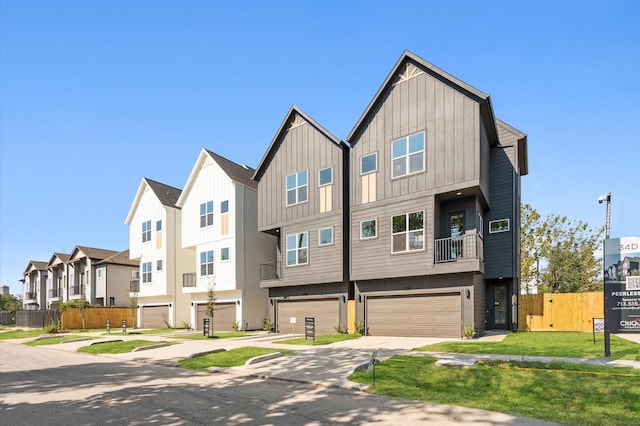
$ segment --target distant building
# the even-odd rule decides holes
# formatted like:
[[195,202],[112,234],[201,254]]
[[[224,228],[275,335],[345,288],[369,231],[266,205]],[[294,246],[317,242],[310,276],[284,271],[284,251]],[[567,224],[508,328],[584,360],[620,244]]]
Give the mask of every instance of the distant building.
[[0,287],[0,294],[10,294],[10,287],[5,285]]

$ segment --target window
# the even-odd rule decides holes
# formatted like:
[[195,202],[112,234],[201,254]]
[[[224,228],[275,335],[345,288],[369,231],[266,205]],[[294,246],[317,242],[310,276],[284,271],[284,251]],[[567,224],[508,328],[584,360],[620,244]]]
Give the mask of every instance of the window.
[[97,277],[100,278],[102,277],[102,269],[98,269],[97,272]]
[[372,219],[370,220],[365,220],[360,222],[360,239],[366,239],[375,238],[377,235],[377,219]]
[[498,220],[494,220],[489,222],[489,232],[492,233],[498,233],[505,232],[509,231],[510,224],[509,219],[502,219]]
[[213,225],[213,201],[208,201],[208,202],[200,204],[200,227],[202,228],[207,227]]
[[308,232],[289,235],[286,238],[287,266],[303,265],[308,263]]
[[392,177],[395,178],[424,171],[425,167],[424,155],[425,151],[425,147],[424,132],[420,132],[397,140],[392,141]]
[[228,200],[224,200],[226,201],[222,201],[220,207],[220,213],[223,214],[228,213],[229,211],[229,204]]
[[162,229],[162,221],[160,220],[158,221],[156,221],[156,231],[161,231]]
[[332,167],[328,167],[328,168],[321,169],[319,172],[319,186],[323,186],[326,185],[333,183],[332,174]]
[[424,249],[424,211],[405,214],[392,217],[392,252],[395,253],[409,251],[420,250]]
[[221,249],[221,261],[228,261],[230,258],[229,252],[229,248],[227,247]]
[[324,228],[319,230],[319,246],[332,245],[333,243],[333,229],[334,228],[330,227],[328,228]]
[[163,260],[157,260],[156,263],[156,270],[158,271],[162,271],[163,267]]
[[214,269],[214,253],[212,249],[208,251],[202,252],[200,254],[200,276],[206,276],[213,275]]
[[287,201],[287,206],[293,205],[307,201],[307,190],[308,180],[307,171],[305,170],[287,176],[286,179]]
[[149,220],[142,223],[142,243],[147,242],[151,240],[151,221]]
[[142,282],[145,283],[151,283],[152,281],[152,262],[144,262],[142,266],[143,266]]
[[229,201],[225,200],[220,203],[220,211],[221,213],[220,218],[220,235],[227,235],[229,232]]
[[482,213],[477,213],[477,222],[476,226],[478,235],[482,238],[483,236],[483,218],[481,214]]
[[361,175],[367,174],[373,172],[377,171],[377,153],[374,153],[361,157],[360,172]]

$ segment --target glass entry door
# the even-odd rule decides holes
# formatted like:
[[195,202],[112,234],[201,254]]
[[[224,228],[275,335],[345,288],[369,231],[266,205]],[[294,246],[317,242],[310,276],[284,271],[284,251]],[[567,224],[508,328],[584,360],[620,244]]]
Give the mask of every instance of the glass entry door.
[[463,257],[463,239],[465,230],[464,227],[464,212],[457,213],[451,214],[449,219],[450,225],[451,251],[451,259],[455,260],[456,259]]
[[507,284],[497,284],[488,287],[488,298],[487,302],[488,316],[488,329],[509,329],[508,312],[508,289]]

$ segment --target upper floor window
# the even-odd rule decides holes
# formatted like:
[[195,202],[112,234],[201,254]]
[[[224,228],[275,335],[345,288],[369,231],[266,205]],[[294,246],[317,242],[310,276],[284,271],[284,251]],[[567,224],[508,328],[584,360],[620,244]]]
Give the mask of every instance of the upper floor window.
[[496,233],[505,232],[509,231],[510,227],[510,223],[508,218],[505,219],[495,220],[489,222],[489,233]]
[[142,265],[143,269],[142,278],[142,282],[144,283],[148,283],[152,282],[152,262],[144,262]]
[[392,252],[394,253],[418,250],[424,249],[424,211],[415,212],[404,214],[392,217]]
[[371,219],[369,220],[365,220],[360,222],[360,239],[366,239],[375,238],[377,235],[377,219]]
[[151,240],[151,220],[149,220],[142,223],[142,243],[147,242]]
[[361,157],[360,162],[360,174],[362,175],[377,171],[377,153],[373,153]]
[[162,271],[163,267],[163,260],[161,259],[156,261],[156,270],[158,271]]
[[214,271],[214,254],[213,250],[208,250],[210,251],[205,251],[200,253],[200,276],[206,276],[213,275]]
[[202,228],[207,227],[213,225],[213,201],[208,201],[208,202],[200,204],[200,227]]
[[156,231],[161,231],[162,229],[162,221],[160,220],[158,221],[156,221]]
[[308,174],[306,170],[286,176],[287,206],[299,203],[306,202],[308,198]]
[[319,172],[319,186],[322,186],[327,185],[333,183],[333,180],[332,167],[328,167],[328,168],[321,169]]
[[221,261],[226,261],[230,260],[230,252],[229,247],[226,247],[221,249]]
[[229,204],[228,200],[224,200],[226,201],[222,201],[220,205],[220,213],[223,214],[230,212],[229,211]]
[[333,229],[334,228],[330,227],[328,228],[324,228],[319,230],[319,246],[332,245],[333,243]]
[[292,266],[308,264],[308,233],[306,232],[286,236],[287,266]]
[[420,172],[425,170],[425,132],[421,132],[399,139],[392,141],[392,177],[395,178],[411,174]]

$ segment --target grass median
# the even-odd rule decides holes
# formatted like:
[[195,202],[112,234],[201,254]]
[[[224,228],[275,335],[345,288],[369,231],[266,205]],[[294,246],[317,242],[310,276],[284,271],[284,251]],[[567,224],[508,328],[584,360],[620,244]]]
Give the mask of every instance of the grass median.
[[356,339],[362,336],[359,334],[339,334],[327,334],[319,335],[315,336],[315,340],[307,339],[305,337],[295,338],[283,340],[278,340],[271,343],[283,344],[302,345],[307,345],[311,346],[316,345],[325,345],[343,341]]
[[182,360],[179,364],[179,367],[200,371],[205,371],[209,367],[230,367],[244,365],[250,359],[259,356],[271,354],[275,352],[279,352],[285,354],[295,352],[292,350],[286,350],[280,349],[276,350],[268,348],[247,346],[225,351],[212,353]]
[[117,341],[100,343],[82,347],[77,350],[78,352],[94,354],[116,354],[132,352],[135,349],[140,347],[161,344],[179,344],[174,342],[170,342],[152,341],[136,339],[136,340]]

